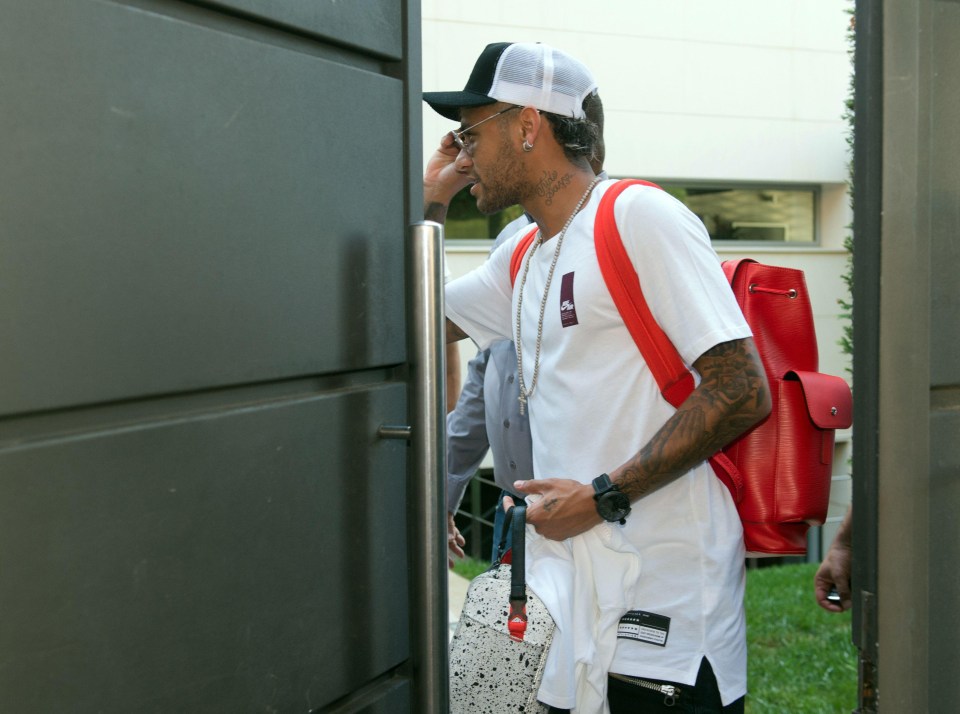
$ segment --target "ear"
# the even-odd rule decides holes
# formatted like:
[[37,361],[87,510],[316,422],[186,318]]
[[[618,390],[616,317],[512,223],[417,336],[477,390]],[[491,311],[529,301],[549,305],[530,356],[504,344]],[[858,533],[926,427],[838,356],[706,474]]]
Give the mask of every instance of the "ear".
[[539,110],[528,106],[522,109],[519,116],[520,124],[520,137],[521,141],[526,141],[528,145],[535,146],[537,139],[541,134],[544,120]]

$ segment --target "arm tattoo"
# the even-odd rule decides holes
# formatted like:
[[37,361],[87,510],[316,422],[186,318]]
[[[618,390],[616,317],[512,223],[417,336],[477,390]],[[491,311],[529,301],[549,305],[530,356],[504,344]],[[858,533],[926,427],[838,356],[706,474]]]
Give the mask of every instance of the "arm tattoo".
[[764,369],[752,339],[723,343],[705,353],[695,364],[704,382],[714,386],[708,393],[710,400],[709,405],[723,417],[714,426],[713,442],[718,450],[725,446],[768,414],[770,409],[770,397]]
[[618,479],[621,488],[634,501],[672,481],[734,440],[768,414],[770,409],[770,399],[765,373],[752,339],[743,339],[720,344],[703,354],[694,364],[701,377],[700,385],[634,458],[624,465]]
[[439,202],[431,202],[424,207],[424,218],[441,224],[445,223],[446,216],[448,210],[448,206]]

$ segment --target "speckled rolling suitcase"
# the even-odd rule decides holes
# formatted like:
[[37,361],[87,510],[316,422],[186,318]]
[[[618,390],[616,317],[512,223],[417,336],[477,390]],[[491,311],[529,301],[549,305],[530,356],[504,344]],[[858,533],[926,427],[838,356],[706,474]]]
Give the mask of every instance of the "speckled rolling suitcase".
[[549,708],[536,700],[555,626],[554,622],[541,600],[526,588],[524,550],[525,506],[515,506],[507,518],[512,518],[512,548],[487,571],[474,579],[469,587],[456,630],[450,644],[450,711],[454,714],[502,714],[518,712],[538,714],[547,712]]

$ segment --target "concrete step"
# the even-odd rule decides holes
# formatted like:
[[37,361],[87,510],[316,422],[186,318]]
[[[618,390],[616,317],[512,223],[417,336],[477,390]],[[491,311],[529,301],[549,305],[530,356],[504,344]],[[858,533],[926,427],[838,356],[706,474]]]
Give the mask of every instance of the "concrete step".
[[449,635],[452,636],[458,623],[462,607],[470,581],[452,571],[448,571],[448,590],[449,612]]

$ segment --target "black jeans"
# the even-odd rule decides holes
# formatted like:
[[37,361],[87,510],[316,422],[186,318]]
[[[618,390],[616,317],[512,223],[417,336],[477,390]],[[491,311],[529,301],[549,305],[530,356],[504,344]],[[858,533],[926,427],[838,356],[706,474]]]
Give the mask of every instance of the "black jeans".
[[[726,707],[722,706],[717,682],[710,663],[704,658],[701,663],[696,683],[694,687],[656,680],[647,680],[660,684],[673,684],[679,691],[672,704],[663,693],[614,678],[608,678],[608,698],[611,714],[643,714],[649,712],[670,712],[676,714],[744,714],[744,698],[740,698]],[[569,710],[550,708],[550,714],[567,714]]]

